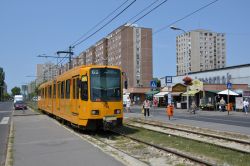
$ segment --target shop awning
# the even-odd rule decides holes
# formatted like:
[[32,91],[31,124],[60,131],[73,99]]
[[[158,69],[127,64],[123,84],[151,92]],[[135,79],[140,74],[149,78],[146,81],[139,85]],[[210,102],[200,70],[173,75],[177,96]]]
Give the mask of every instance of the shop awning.
[[219,90],[206,90],[206,92],[216,93],[216,94],[221,91]]
[[230,95],[235,96],[240,95],[235,92],[228,89],[225,90],[217,93],[217,94],[226,95]]
[[158,97],[159,99],[159,97],[163,97],[169,93],[170,92],[160,92],[156,94],[155,93],[154,97]]
[[160,92],[155,90],[153,91],[149,91],[144,94],[148,95],[154,95]]
[[[191,90],[189,91],[188,92],[189,97],[190,96],[194,96],[195,94],[199,92],[200,91],[195,90]],[[183,96],[187,96],[187,92],[186,92],[181,95]]]
[[171,96],[180,96],[180,94],[184,93],[182,92],[171,92]]

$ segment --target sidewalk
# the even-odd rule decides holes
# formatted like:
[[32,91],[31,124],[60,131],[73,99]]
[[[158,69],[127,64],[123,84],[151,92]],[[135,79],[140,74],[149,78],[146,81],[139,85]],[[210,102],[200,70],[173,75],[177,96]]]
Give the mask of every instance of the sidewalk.
[[[49,165],[58,166],[66,166],[71,165],[77,166],[84,165],[93,166],[100,165],[119,166],[124,165],[118,161],[91,144],[83,140],[70,132],[50,119],[45,115],[37,115],[37,113],[27,110],[23,113],[21,109],[17,111],[16,110],[13,117],[14,129],[14,143],[13,148],[14,166],[45,166]],[[27,115],[22,117],[22,114]]]

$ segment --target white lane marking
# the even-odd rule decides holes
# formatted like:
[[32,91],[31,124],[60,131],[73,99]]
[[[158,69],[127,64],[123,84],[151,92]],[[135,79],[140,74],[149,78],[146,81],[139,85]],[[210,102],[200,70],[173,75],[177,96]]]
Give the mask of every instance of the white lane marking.
[[8,124],[9,118],[10,117],[5,117],[1,120],[0,124]]

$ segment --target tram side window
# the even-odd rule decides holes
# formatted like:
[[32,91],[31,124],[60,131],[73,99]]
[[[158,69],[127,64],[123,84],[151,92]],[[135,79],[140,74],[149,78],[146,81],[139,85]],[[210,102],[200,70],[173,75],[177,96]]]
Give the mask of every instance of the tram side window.
[[66,87],[65,98],[68,99],[70,98],[70,80],[66,80]]
[[79,89],[80,89],[78,85],[78,83],[80,80],[81,79],[77,78],[76,83],[76,99],[79,99]]
[[73,99],[79,99],[79,85],[78,87],[79,78],[75,78],[74,80],[73,78]]
[[59,81],[57,84],[57,98],[60,98],[60,93],[61,95],[60,91],[61,83]]
[[42,90],[42,95],[41,93],[43,100],[44,98],[44,87]]
[[45,89],[45,95],[44,95],[46,99],[47,97],[47,86]]
[[76,79],[73,79],[73,99],[76,99]]
[[51,98],[52,94],[51,96],[52,90],[52,86],[50,85],[48,89],[48,98]]
[[56,84],[53,84],[53,98],[56,98]]
[[81,99],[87,101],[88,99],[88,77],[86,76],[82,76],[81,85]]
[[64,86],[65,82],[63,82],[65,81],[61,82],[61,98],[64,98]]

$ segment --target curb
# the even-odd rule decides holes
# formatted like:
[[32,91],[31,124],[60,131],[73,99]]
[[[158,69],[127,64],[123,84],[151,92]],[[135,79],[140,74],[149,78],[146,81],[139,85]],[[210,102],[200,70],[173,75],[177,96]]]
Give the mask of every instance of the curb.
[[12,153],[13,149],[13,145],[14,135],[14,130],[13,119],[11,119],[11,123],[9,135],[8,139],[7,152],[6,157],[5,166],[12,166],[14,161],[13,156],[13,151]]

